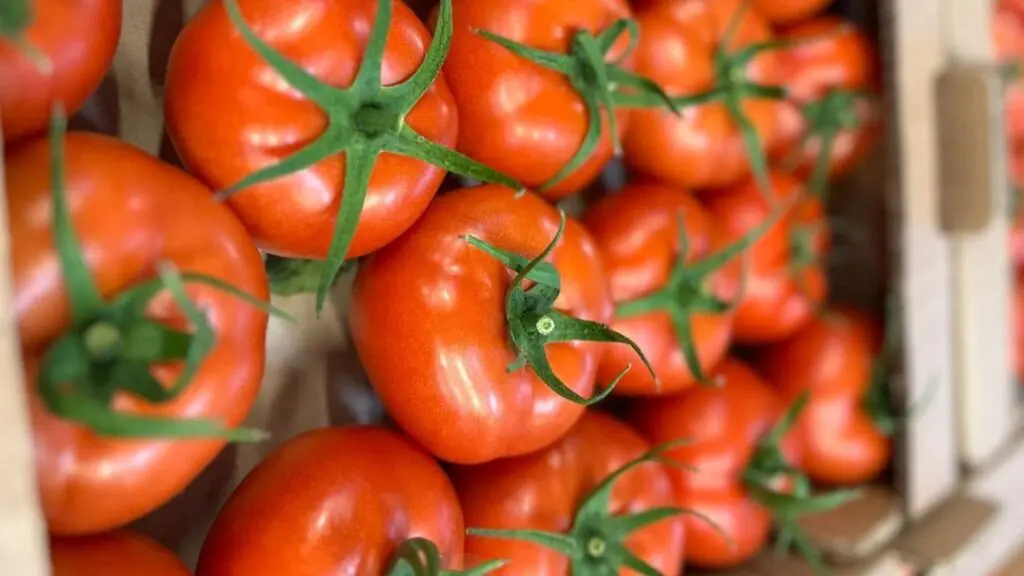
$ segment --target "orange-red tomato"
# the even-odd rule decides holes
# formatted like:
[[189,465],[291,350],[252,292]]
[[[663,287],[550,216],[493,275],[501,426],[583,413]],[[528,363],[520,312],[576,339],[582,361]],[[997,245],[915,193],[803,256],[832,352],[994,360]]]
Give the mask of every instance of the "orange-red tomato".
[[463,558],[463,517],[455,491],[442,469],[426,452],[395,432],[376,426],[317,429],[292,439],[273,452],[246,477],[224,505],[205,540],[197,566],[196,576],[249,576],[255,574],[273,574],[277,576],[324,576],[336,574],[385,574],[396,548],[409,538],[424,538],[436,544],[444,568],[461,569]]
[[[649,444],[627,425],[606,414],[591,410],[559,441],[546,449],[526,456],[501,460],[473,467],[459,467],[452,473],[468,527],[512,530],[538,530],[557,533],[569,533],[578,508],[596,487],[618,469],[650,450]],[[494,575],[563,576],[570,574],[569,559],[559,553],[530,542],[469,536],[466,541],[466,557],[476,560],[506,559],[510,562]],[[608,515],[636,514],[654,508],[676,505],[668,473],[663,465],[650,462],[639,465],[616,480],[612,490]],[[649,525],[632,533],[625,543],[630,551],[665,576],[682,574],[684,535],[682,515]]]
[[[574,34],[583,29],[597,35],[617,20],[633,16],[625,0],[534,0],[530,2],[510,2],[506,0],[453,0],[454,34],[444,69],[461,116],[458,149],[469,156],[517,179],[527,187],[536,189],[557,174],[579,150],[588,128],[588,109],[567,76],[520,57],[477,33],[483,30],[539,50],[560,53],[568,52]],[[581,189],[596,177],[612,155],[613,148],[607,121],[602,112],[602,134],[597,148],[582,165],[563,180],[542,193],[549,198],[560,198]],[[607,53],[606,59],[629,71],[632,67],[630,57],[622,60],[625,38]],[[615,112],[620,137],[630,116],[623,108]]]
[[[727,359],[714,372],[721,386],[697,388],[675,396],[644,400],[634,406],[630,420],[654,444],[685,438],[693,442],[672,450],[665,456],[686,465],[666,467],[675,487],[676,505],[704,515],[720,528],[721,533],[705,520],[693,515],[686,515],[686,562],[699,567],[722,568],[737,566],[755,556],[767,543],[772,521],[770,513],[753,500],[748,492],[744,476],[750,466],[758,444],[783,414],[784,406],[779,396],[748,367],[735,359]],[[792,465],[799,466],[802,446],[800,435],[793,430],[784,436],[780,447],[782,456]]]
[[[679,223],[682,216],[689,247],[687,262],[694,263],[725,247],[725,236],[717,221],[691,194],[667,185],[650,182],[631,182],[619,193],[604,197],[586,212],[583,218],[584,225],[594,236],[607,270],[613,300],[619,304],[649,295],[665,287],[677,266],[681,247]],[[682,348],[668,313],[663,310],[629,317],[616,316],[611,323],[612,328],[634,340],[645,354],[652,365],[659,381],[643,370],[630,370],[615,389],[618,394],[633,395],[667,394],[685,389],[695,384],[696,380],[686,362]],[[726,355],[732,336],[732,318],[730,313],[701,313],[694,313],[689,323],[700,364],[704,371],[710,370]],[[736,259],[710,276],[699,290],[721,300],[729,301],[736,296],[740,277],[740,259]],[[639,355],[624,346],[607,346],[597,376],[601,382],[615,376],[624,365],[641,366]]]
[[[34,18],[18,43],[0,36],[0,113],[5,140],[13,140],[44,130],[48,124],[53,103],[60,102],[71,113],[78,109],[99,85],[112,63],[120,35],[122,2],[118,0],[30,0],[28,4],[34,12]],[[25,48],[16,44],[27,42],[50,62],[50,70],[42,70],[25,53]]]
[[50,550],[53,576],[191,576],[186,567],[173,553],[149,538],[142,535],[125,531],[118,531],[99,535],[71,538],[53,538],[50,543]]
[[[739,125],[722,102],[715,102],[684,108],[679,117],[666,110],[644,109],[634,111],[624,141],[625,160],[631,168],[687,188],[715,188],[734,184],[750,174],[750,162]],[[658,82],[671,96],[693,95],[724,87],[731,80],[716,73],[715,56],[734,17],[744,0],[666,0],[637,13],[637,19],[641,28],[641,39],[636,52],[636,72]],[[776,101],[757,98],[744,98],[739,106],[759,137],[762,149],[770,148],[774,140]],[[771,39],[772,33],[767,23],[750,10],[744,10],[726,47],[731,51]],[[746,77],[751,81],[768,85],[779,84],[777,53],[768,51],[759,54],[745,68]]]
[[815,319],[789,340],[772,345],[761,351],[757,365],[761,374],[790,402],[807,390],[811,393],[798,425],[806,438],[802,468],[812,480],[833,485],[856,485],[872,480],[886,468],[891,456],[891,441],[880,431],[863,407],[864,398],[872,382],[874,361],[881,345],[881,328],[872,316],[850,309],[840,309]]
[[[322,134],[327,127],[324,111],[291,88],[245,41],[230,22],[222,0],[210,1],[186,26],[175,43],[168,66],[165,99],[167,130],[185,165],[214,188],[225,189],[258,170],[277,163]],[[376,0],[297,1],[236,0],[247,23],[270,46],[320,80],[338,88],[352,85],[376,14]],[[300,171],[251,187],[231,197],[229,202],[261,247],[278,255],[322,259],[326,256],[335,228],[344,179],[344,155],[334,155]],[[346,256],[352,258],[372,252],[398,237],[424,212],[445,175],[445,170],[405,156],[383,152],[375,164],[357,229]],[[404,3],[395,1],[380,77],[385,87],[405,80],[419,68],[431,39],[426,27]],[[426,138],[446,146],[454,146],[458,132],[457,109],[442,75],[405,118],[409,126]]]
[[[69,328],[71,319],[65,281],[54,246],[52,225],[49,140],[27,142],[8,157],[6,167],[7,198],[10,212],[15,316],[28,373],[37,467],[43,505],[51,534],[93,533],[119,527],[157,508],[185,487],[225,445],[223,440],[135,440],[104,437],[50,413],[36,392],[33,375],[44,351]],[[157,263],[167,260],[183,271],[214,276],[260,299],[267,299],[267,281],[261,258],[244,228],[227,208],[213,201],[208,189],[190,176],[126,144],[100,135],[73,133],[66,137],[66,192],[74,228],[101,294],[108,299],[153,276]],[[266,314],[242,299],[205,284],[188,283],[189,298],[206,314],[217,342],[184,393],[171,402],[155,405],[119,391],[112,404],[116,411],[154,417],[213,418],[235,427],[244,419],[257,394],[264,369]],[[163,290],[147,308],[151,319],[183,331],[189,324],[169,294]],[[181,370],[179,362],[155,367],[152,374],[166,386],[173,382]]]
[[[530,369],[506,370],[517,357],[508,341],[505,300],[513,275],[501,262],[465,241],[467,233],[495,246],[533,259],[552,241],[560,222],[557,210],[532,193],[517,199],[512,190],[491,185],[458,190],[439,197],[408,233],[361,263],[353,289],[351,312],[352,339],[372,383],[391,415],[403,429],[441,459],[469,464],[528,453],[549,445],[564,434],[582,414],[584,408],[557,395]],[[607,323],[613,308],[601,261],[592,238],[578,223],[569,219],[562,238],[548,259],[560,273],[562,291],[554,307],[582,319]],[[554,371],[568,387],[586,398],[593,391],[602,345],[585,342],[566,342],[547,345],[547,354]],[[633,366],[642,372],[640,361]]]

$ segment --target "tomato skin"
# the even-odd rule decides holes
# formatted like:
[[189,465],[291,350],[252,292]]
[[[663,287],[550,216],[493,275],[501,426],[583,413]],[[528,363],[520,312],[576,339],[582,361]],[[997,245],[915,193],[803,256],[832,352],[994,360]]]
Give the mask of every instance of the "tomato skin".
[[163,576],[190,576],[189,571],[176,555],[148,537],[127,531],[119,531],[76,538],[55,538],[50,540],[50,548],[53,576]]
[[[166,81],[165,110],[168,132],[185,166],[216,190],[229,187],[255,171],[276,163],[320,135],[326,127],[325,113],[286,84],[247,44],[229,21],[222,0],[209,2],[184,28],[171,51]],[[237,0],[248,25],[271,46],[321,80],[342,88],[352,84],[376,13],[376,0],[301,0],[282,3],[269,0]],[[296,173],[269,181],[232,196],[229,202],[262,249],[285,257],[324,258],[333,235],[344,179],[344,155],[336,155]],[[398,237],[424,212],[446,174],[444,170],[404,156],[383,153],[375,165],[355,236],[346,256],[352,258],[372,252]],[[382,67],[382,84],[391,86],[411,76],[419,66],[430,43],[430,33],[405,4],[396,0]],[[457,109],[442,75],[407,116],[408,125],[426,138],[448,147],[455,146],[458,129]]]
[[[464,241],[468,233],[495,246],[533,258],[552,240],[560,223],[557,210],[532,193],[517,199],[513,190],[492,185],[457,190],[439,197],[410,231],[360,264],[353,290],[350,319],[353,341],[371,382],[388,411],[404,430],[438,457],[455,463],[474,464],[535,451],[557,440],[582,416],[583,408],[555,394],[528,368],[509,373],[506,368],[517,357],[508,343],[504,301],[513,276],[502,263]],[[561,275],[562,291],[554,307],[580,318],[606,323],[612,314],[611,298],[598,252],[589,234],[576,222],[568,219],[563,237],[549,258]],[[585,342],[549,344],[545,349],[554,371],[574,392],[588,397],[593,390],[602,345]]]
[[122,0],[34,0],[29,3],[36,16],[25,32],[26,39],[51,61],[52,71],[49,75],[39,71],[30,59],[6,39],[0,37],[0,114],[3,118],[3,136],[6,141],[12,141],[46,130],[54,102],[62,102],[69,115],[78,110],[101,82],[112,63],[120,36],[122,12]]
[[[740,130],[722,103],[712,102],[708,104],[683,108],[681,117],[665,110],[641,109],[634,111],[623,144],[627,164],[633,169],[685,188],[718,188],[735,184],[750,174],[750,164]],[[636,72],[658,82],[671,96],[690,95],[706,92],[716,86],[713,56],[742,0],[667,0],[637,13],[642,35],[636,53]],[[772,147],[777,103],[771,100],[748,98],[741,102],[741,108],[754,127],[765,149]],[[748,9],[743,14],[730,47],[734,49],[771,39],[772,34],[768,24]],[[747,68],[747,76],[753,81],[768,85],[779,85],[777,54],[769,50],[755,58]]]
[[[647,452],[651,447],[640,435],[624,423],[604,413],[589,409],[563,438],[544,450],[517,458],[500,460],[474,467],[458,467],[452,475],[463,508],[467,527],[506,529],[529,529],[566,533],[571,527],[577,508],[598,484],[623,465]],[[510,563],[494,575],[563,576],[569,574],[569,559],[558,553],[531,543],[469,536],[466,541],[466,556],[477,562],[506,558]],[[617,480],[613,490],[609,512],[614,515],[636,513],[649,509],[674,505],[675,499],[668,473],[663,465],[652,462],[640,465]],[[629,549],[665,576],[677,576],[683,572],[684,521],[681,516],[655,523],[636,532],[627,540]]]
[[[598,34],[618,19],[633,17],[626,0],[534,0],[530,2],[510,2],[503,0],[453,0],[454,35],[444,69],[460,113],[459,151],[514,178],[527,187],[535,189],[557,174],[570,160],[581,146],[588,127],[588,112],[584,101],[570,84],[566,76],[521,58],[475,32],[485,30],[540,50],[567,53],[575,31],[585,30]],[[559,199],[581,189],[596,178],[614,152],[606,115],[602,111],[602,134],[598,147],[583,165],[559,183],[542,193],[548,199]],[[616,110],[617,129],[621,136],[631,116],[626,109]],[[609,62],[619,60],[625,48],[625,38],[606,57]],[[619,64],[626,70],[633,69],[630,57]]]
[[[70,311],[52,238],[48,139],[27,142],[7,157],[6,178],[11,227],[15,311],[26,369],[41,497],[50,532],[61,536],[94,533],[119,527],[155,509],[184,488],[224,446],[224,441],[134,441],[100,437],[86,429],[53,416],[37,395],[33,375],[43,352],[70,324]],[[231,212],[211,199],[209,190],[188,175],[127,144],[96,134],[74,133],[66,135],[66,192],[77,236],[101,294],[108,298],[151,276],[158,261],[169,260],[181,270],[215,276],[260,299],[267,299],[267,281],[261,258],[244,229]],[[218,341],[186,392],[173,401],[157,406],[129,396],[114,396],[114,410],[154,416],[216,418],[231,426],[241,424],[258,392],[264,368],[267,315],[243,300],[203,284],[191,283],[186,287],[192,300],[207,314]],[[162,293],[150,304],[151,317],[185,330],[187,323],[167,293]],[[154,369],[154,376],[169,384],[181,368],[169,366]]]
[[[686,437],[694,442],[669,451],[666,456],[694,469],[672,466],[666,468],[673,481],[677,505],[708,516],[730,537],[731,543],[709,524],[695,515],[684,515],[686,527],[686,562],[704,568],[727,568],[740,565],[757,554],[767,542],[771,525],[771,515],[750,498],[742,478],[758,442],[783,414],[784,406],[777,394],[749,367],[732,357],[718,365],[713,376],[723,384],[717,387],[698,387],[678,395],[640,401],[633,408],[629,419],[654,445]],[[789,463],[799,466],[803,441],[795,429],[782,440],[782,452]]]
[[[690,250],[687,261],[701,259],[725,246],[725,236],[715,219],[692,194],[664,184],[638,181],[629,183],[618,193],[604,197],[589,209],[583,218],[584,225],[594,236],[607,271],[613,301],[620,303],[649,294],[665,286],[678,260],[678,236],[679,214],[683,214]],[[668,314],[662,310],[629,318],[615,317],[610,324],[612,328],[634,340],[645,353],[660,381],[659,388],[636,353],[627,347],[606,345],[598,373],[598,381],[607,382],[629,364],[632,368],[619,383],[614,392],[623,395],[653,395],[674,393],[692,386],[697,382],[688,367]],[[709,370],[725,357],[732,339],[732,314],[701,314],[694,314],[691,324],[696,349],[702,368]],[[729,301],[736,296],[740,278],[740,262],[738,258],[711,276],[709,287],[722,300]]]
[[871,382],[874,359],[881,346],[881,328],[872,316],[850,309],[839,309],[827,315],[815,319],[792,338],[761,350],[757,365],[763,377],[774,386],[787,401],[793,401],[806,390],[810,391],[809,400],[798,424],[805,436],[803,470],[814,481],[832,485],[855,485],[870,481],[879,475],[888,465],[892,451],[891,442],[876,426],[862,407],[863,399]]
[[205,541],[198,561],[196,576],[236,576],[258,574],[285,576],[325,576],[337,574],[384,574],[395,548],[409,537],[424,537],[437,545],[445,568],[462,569],[463,517],[455,491],[441,468],[424,450],[394,431],[371,426],[325,428],[307,432],[286,442],[251,471],[223,506]]

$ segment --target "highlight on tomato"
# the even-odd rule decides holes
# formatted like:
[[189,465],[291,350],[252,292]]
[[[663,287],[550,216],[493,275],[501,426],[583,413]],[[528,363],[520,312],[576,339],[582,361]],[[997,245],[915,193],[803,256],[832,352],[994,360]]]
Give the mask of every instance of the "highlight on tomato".
[[595,380],[605,341],[638,350],[630,340],[605,326],[612,314],[612,300],[596,244],[585,229],[534,194],[519,196],[511,189],[490,185],[457,190],[438,197],[419,221],[399,239],[361,262],[354,283],[350,312],[352,340],[372,384],[390,414],[407,433],[441,459],[466,465],[539,451],[565,434],[582,415],[584,406],[600,401],[626,376],[650,367],[640,352],[600,383],[605,388],[595,394]]
[[50,543],[51,568],[54,576],[191,576],[190,572],[175,554],[160,544],[143,535],[127,531],[117,531],[100,534],[73,538],[51,538]]
[[[657,377],[634,369],[626,374],[616,388],[618,394],[643,396],[675,393],[698,383],[710,383],[708,374],[726,355],[732,341],[733,311],[742,298],[743,261],[749,260],[748,248],[770,231],[778,216],[768,219],[741,239],[730,243],[717,220],[693,195],[672,186],[651,181],[633,181],[619,192],[602,198],[583,214],[583,224],[593,234],[608,276],[615,307],[611,328],[633,340],[649,359]],[[605,349],[597,378],[610,378],[625,365],[639,361],[634,351],[618,346]]]
[[49,123],[51,108],[59,102],[73,113],[79,109],[100,84],[112,63],[120,36],[122,12],[122,0],[33,0],[27,1],[5,0],[5,19],[0,28],[0,113],[4,140],[10,142],[45,131]]
[[386,245],[408,229],[426,209],[448,170],[480,180],[518,187],[516,182],[452,150],[458,133],[457,108],[440,69],[452,37],[451,0],[442,0],[433,38],[413,12],[402,1],[299,1],[215,0],[207,3],[183,29],[171,52],[166,80],[165,111],[168,132],[185,165],[226,198],[261,247],[274,255],[303,259],[318,272],[316,307],[320,308],[345,259],[365,255]]
[[720,225],[729,242],[740,241],[774,216],[776,206],[782,206],[784,211],[773,226],[750,246],[748,254],[751,263],[745,272],[745,289],[733,315],[733,340],[742,344],[763,344],[786,339],[813,319],[822,305],[828,290],[825,266],[830,234],[821,200],[807,191],[801,181],[787,174],[773,171],[769,177],[772,187],[768,195],[752,180],[728,189],[715,191],[705,196],[705,205]]
[[632,169],[685,188],[717,188],[732,185],[753,174],[765,189],[767,174],[765,151],[773,146],[778,101],[786,95],[781,83],[777,51],[779,47],[768,24],[741,0],[664,0],[636,12],[641,34],[636,53],[636,72],[655,81],[671,96],[681,114],[677,116],[670,111],[647,109],[634,110],[623,143],[626,163]]
[[803,437],[795,425],[806,398],[786,409],[781,398],[748,366],[730,357],[713,372],[719,386],[701,387],[674,396],[643,400],[634,405],[629,421],[654,444],[686,439],[691,441],[666,452],[665,458],[679,465],[666,467],[674,486],[677,506],[695,512],[686,516],[686,564],[701,568],[730,568],[743,564],[760,552],[767,542],[773,521],[778,526],[777,551],[793,547],[815,567],[821,569],[821,556],[795,523],[800,514],[829,509],[851,500],[858,492],[847,490],[811,496],[808,478],[801,472]]
[[120,141],[89,133],[65,134],[65,116],[58,109],[48,138],[24,143],[6,158],[5,174],[12,244],[13,305],[25,364],[41,499],[50,533],[57,535],[89,534],[120,527],[157,508],[185,487],[216,455],[227,441],[252,441],[263,437],[258,431],[231,428],[242,422],[257,394],[264,370],[267,282],[261,259],[247,232],[229,210],[213,201],[208,189],[188,175]]
[[676,507],[669,476],[660,460],[665,447],[652,447],[625,423],[598,411],[588,410],[569,432],[549,448],[524,456],[453,469],[452,476],[469,528],[466,543],[467,557],[508,560],[501,574],[531,576],[562,576],[568,574],[616,574],[627,568],[638,573],[671,576],[683,573],[683,510]]
[[459,572],[464,564],[464,528],[462,510],[450,481],[438,464],[423,449],[394,431],[372,426],[319,428],[288,440],[253,469],[224,504],[204,542],[197,565],[196,576],[250,576],[257,573],[284,576],[322,576],[342,570],[354,574],[379,574],[387,576],[450,576],[488,573],[504,563],[499,561],[485,563],[465,573]]
[[458,149],[471,157],[512,176],[551,200],[579,191],[594,179],[612,156],[621,154],[620,139],[629,119],[629,110],[634,107],[675,108],[657,84],[633,73],[633,52],[640,33],[626,0],[541,0],[523,3],[503,0],[453,0],[455,31],[444,69],[461,116]]

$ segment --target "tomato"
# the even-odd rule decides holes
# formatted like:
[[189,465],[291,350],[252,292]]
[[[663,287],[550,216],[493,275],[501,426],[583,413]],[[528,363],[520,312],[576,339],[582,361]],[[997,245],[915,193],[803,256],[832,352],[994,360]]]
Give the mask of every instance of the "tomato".
[[614,517],[639,514],[652,509],[674,505],[675,500],[668,474],[661,463],[647,462],[634,467],[615,478],[608,501],[593,509],[584,504],[617,470],[651,450],[647,442],[627,425],[602,412],[588,411],[561,440],[544,450],[517,458],[501,460],[473,467],[459,467],[452,474],[471,534],[466,541],[466,557],[477,559],[505,559],[510,561],[497,575],[562,576],[573,573],[568,556],[529,541],[473,536],[472,529],[535,530],[568,535],[577,540],[581,548],[604,552],[588,558],[588,566],[606,565],[608,574],[620,573],[622,564],[617,556],[620,545],[664,576],[681,575],[684,537],[682,517],[671,517],[643,526],[623,538],[610,530]]
[[[120,37],[122,10],[122,0],[29,0],[29,6],[35,15],[18,39],[0,37],[0,113],[5,141],[15,140],[44,130],[48,124],[51,108],[58,101],[71,111],[77,110],[100,84],[111,65]],[[29,54],[36,53],[47,62],[48,70],[33,58]]]
[[53,576],[138,576],[142,574],[149,576],[191,576],[186,567],[173,553],[149,538],[142,535],[125,531],[75,538],[56,538],[51,540],[50,548]]
[[685,557],[688,564],[705,568],[725,568],[740,565],[757,554],[767,542],[772,520],[771,513],[752,498],[750,487],[761,482],[775,481],[775,476],[782,471],[764,467],[760,454],[770,453],[789,466],[799,466],[802,439],[795,429],[787,433],[779,443],[763,442],[784,412],[783,401],[750,368],[734,359],[727,359],[714,372],[721,386],[696,388],[679,395],[645,400],[634,406],[630,421],[654,444],[688,437],[692,442],[669,451],[667,457],[691,468],[680,466],[666,467],[675,487],[676,505],[703,515],[707,520],[695,515],[684,516],[686,535]]
[[[634,111],[623,143],[626,162],[630,168],[686,188],[716,188],[735,184],[751,174],[751,158],[763,161],[761,149],[770,148],[774,139],[776,104],[762,88],[752,88],[751,84],[775,86],[779,84],[777,53],[762,50],[746,56],[740,48],[771,40],[772,34],[767,23],[752,11],[743,9],[744,0],[668,0],[637,13],[641,36],[636,55],[636,72],[657,82],[672,96],[694,96],[718,89],[723,94],[707,103],[685,107],[679,117],[670,111],[645,109]],[[758,141],[756,147],[744,141],[744,133]],[[730,26],[739,11],[737,26]],[[725,37],[732,28],[731,38]]]
[[[630,182],[619,193],[602,198],[583,215],[584,226],[593,234],[607,270],[612,297],[620,308],[611,324],[612,328],[636,341],[654,367],[658,381],[640,369],[628,372],[615,390],[619,394],[634,395],[668,394],[686,389],[701,379],[695,367],[706,373],[726,355],[732,339],[732,316],[727,310],[713,311],[715,302],[729,302],[737,296],[741,269],[739,260],[698,277],[675,282],[674,275],[681,270],[710,262],[713,254],[720,254],[725,245],[725,235],[714,218],[691,194],[664,184],[649,182]],[[606,349],[597,376],[602,380],[615,376],[624,364],[640,365],[638,356],[624,347],[617,346]],[[691,338],[696,362],[686,359],[684,338]],[[688,250],[682,252],[681,235],[687,240]],[[685,257],[686,265],[680,266],[680,257]],[[674,324],[673,315],[682,320]],[[680,230],[680,215],[684,225]]]
[[1004,92],[1005,108],[1005,127],[1007,136],[1012,143],[1024,140],[1024,77],[1020,68],[1024,65],[1024,13],[1016,11],[1006,3],[1002,3],[993,10],[992,32],[995,54],[999,62],[1006,68]]
[[280,576],[325,576],[339,573],[362,574],[386,574],[397,548],[409,539],[424,538],[435,545],[445,568],[462,568],[463,516],[455,491],[439,465],[419,447],[397,433],[375,426],[315,429],[287,441],[253,469],[224,504],[203,544],[196,571],[196,576],[222,576],[273,574]]
[[789,340],[772,345],[761,351],[757,365],[764,378],[774,386],[787,401],[792,401],[807,389],[811,392],[798,426],[804,430],[805,446],[802,468],[813,481],[834,485],[855,485],[870,481],[879,475],[888,465],[892,451],[891,442],[876,425],[864,405],[864,399],[873,383],[874,362],[881,346],[881,328],[872,316],[850,309],[838,309],[815,319]]
[[[741,343],[760,344],[784,339],[809,322],[824,299],[827,285],[823,259],[830,241],[822,201],[807,193],[800,180],[774,171],[771,175],[772,195],[777,203],[787,206],[785,215],[762,237],[752,245],[748,254],[751,263],[746,271],[746,281],[740,302],[735,311],[733,327],[734,339]],[[706,207],[722,226],[729,241],[738,241],[772,217],[772,209],[760,188],[751,180],[739,186],[709,194],[706,200]]]
[[[533,452],[550,444],[567,432],[584,411],[581,405],[565,400],[549,388],[532,367],[508,371],[517,356],[507,334],[508,320],[504,303],[513,275],[496,259],[466,241],[470,234],[499,248],[533,259],[551,240],[560,225],[558,211],[531,193],[517,199],[512,190],[494,186],[459,189],[439,197],[408,233],[361,263],[353,287],[350,323],[353,341],[371,382],[391,416],[409,434],[442,460],[470,464]],[[554,307],[586,320],[606,322],[612,314],[612,304],[601,261],[591,236],[571,219],[549,259],[561,277],[561,292]],[[587,397],[594,388],[601,346],[593,343],[561,342],[545,346],[554,373],[575,393]]]
[[[591,122],[587,99],[588,90],[569,76],[524,58],[478,33],[483,30],[534,49],[567,55],[588,65],[573,40],[582,30],[598,36],[617,20],[633,17],[626,0],[536,0],[529,2],[510,2],[503,0],[454,0],[455,31],[444,69],[461,115],[458,150],[513,177],[553,199],[578,191],[595,178],[613,154],[613,138],[606,119],[607,109],[601,112],[599,141],[579,166],[567,174],[561,173],[581,148]],[[621,38],[602,57],[627,71],[633,66],[625,50],[626,42]],[[615,109],[616,138],[620,138],[630,116],[625,109]]]
[[[243,421],[257,394],[264,369],[266,314],[245,300],[207,283],[191,282],[186,286],[189,299],[209,325],[212,347],[183,393],[158,404],[145,399],[181,382],[185,349],[159,356],[147,349],[154,341],[180,346],[196,323],[167,289],[139,301],[138,320],[124,333],[114,315],[136,316],[112,307],[148,284],[164,262],[172,263],[185,274],[205,274],[264,301],[267,297],[267,280],[259,253],[242,226],[228,209],[212,200],[209,190],[188,175],[112,138],[75,132],[66,137],[65,186],[71,221],[102,304],[79,307],[65,288],[71,277],[55,248],[49,139],[34,140],[18,148],[7,158],[6,181],[12,241],[13,304],[26,367],[41,497],[50,532],[59,535],[94,533],[121,526],[155,509],[183,489],[224,447],[224,439],[191,440],[118,438],[121,427],[101,434],[80,421],[84,388],[95,399],[109,399],[121,423],[128,418],[209,418],[233,427]],[[44,393],[49,373],[58,385],[55,402],[67,408],[59,415]],[[87,356],[71,356],[76,363],[58,361],[58,354],[78,341]],[[146,362],[129,362],[129,350]],[[89,414],[108,408],[92,403]],[[157,390],[140,391],[146,382]]]

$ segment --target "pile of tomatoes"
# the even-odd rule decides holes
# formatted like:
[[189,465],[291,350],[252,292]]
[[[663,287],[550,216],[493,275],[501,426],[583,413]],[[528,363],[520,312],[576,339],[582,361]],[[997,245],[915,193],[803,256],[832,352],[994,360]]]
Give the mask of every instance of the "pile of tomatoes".
[[1024,205],[1020,202],[1024,194],[1024,67],[1024,3],[1019,0],[1000,0],[994,7],[992,30],[995,53],[1001,64],[1004,82],[1005,114],[1005,134],[1008,150],[1011,188],[1010,207],[1011,226],[1010,245],[1011,264],[1014,270],[1013,315],[1014,345],[1013,357],[1015,377],[1019,380],[1024,381],[1024,311]]
[[[775,529],[776,546],[822,561],[796,522],[800,515],[841,505],[888,467],[893,427],[884,379],[890,331],[870,313],[827,306],[831,226],[824,207],[830,184],[864,157],[879,133],[877,66],[870,41],[855,25],[824,14],[826,0],[459,0],[416,3],[419,12],[400,0],[211,0],[186,24],[171,50],[164,87],[166,128],[183,169],[105,135],[66,131],[65,115],[79,109],[110,67],[121,27],[121,0],[9,0],[0,42],[0,92],[16,313],[31,407],[39,488],[58,576],[180,576],[190,573],[170,551],[124,528],[181,492],[228,442],[260,442],[263,431],[240,428],[261,386],[272,292],[313,292],[320,307],[342,269],[357,267],[348,313],[352,341],[390,420],[389,425],[319,429],[288,440],[254,469],[222,508],[202,548],[196,576],[273,576],[485,574],[682,574],[684,566],[726,569],[759,555]],[[626,166],[626,184],[606,187],[610,166]]]

